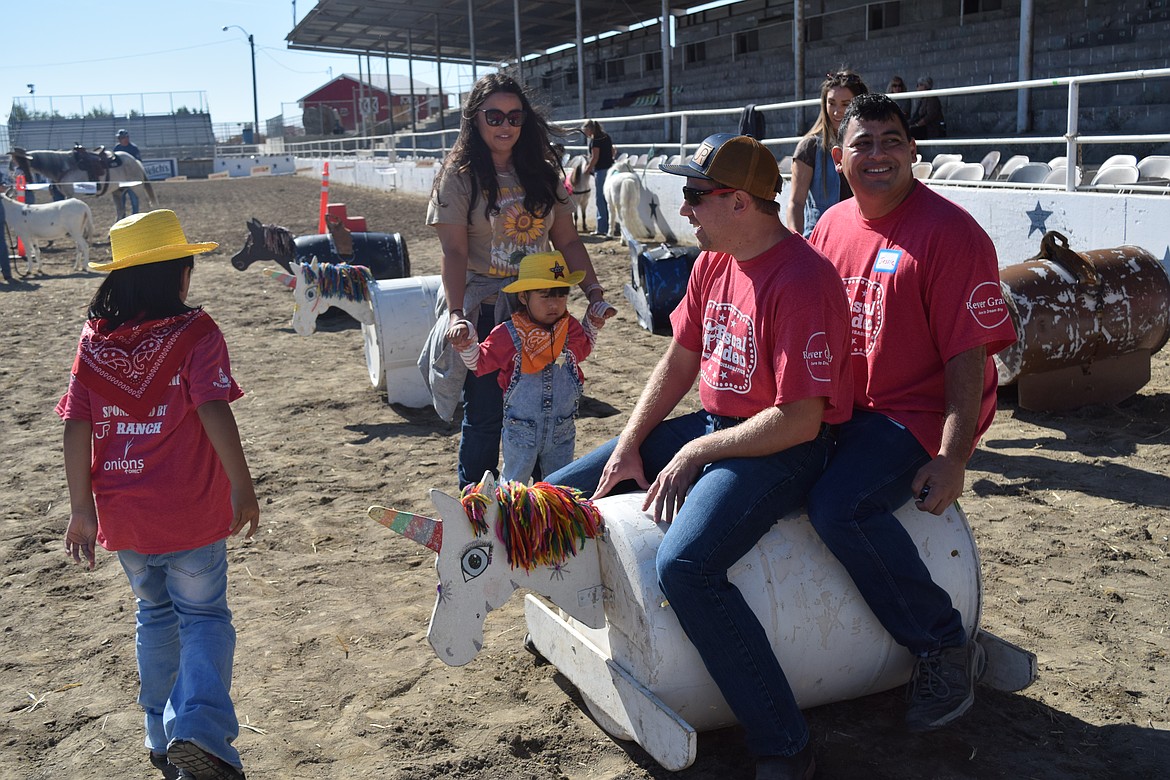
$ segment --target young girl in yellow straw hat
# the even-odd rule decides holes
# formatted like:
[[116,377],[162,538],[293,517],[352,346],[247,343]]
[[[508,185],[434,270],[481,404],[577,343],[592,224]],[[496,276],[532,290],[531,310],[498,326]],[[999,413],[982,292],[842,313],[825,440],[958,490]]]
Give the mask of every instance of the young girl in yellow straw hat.
[[117,554],[137,600],[136,650],[149,760],[167,778],[244,779],[240,758],[232,743],[239,732],[230,690],[236,636],[226,599],[227,579],[226,537],[246,529],[249,539],[258,527],[259,507],[229,402],[243,395],[232,376],[225,338],[209,315],[186,304],[195,255],[214,250],[216,243],[188,243],[175,213],[165,209],[126,217],[110,228],[111,261],[89,266],[108,273],[90,303],[68,389],[55,410],[65,420],[64,451],[71,512],[65,538],[66,553],[94,568],[96,543]]
[[476,342],[474,328],[465,319],[452,328],[451,340],[469,370],[480,376],[499,370],[498,381],[503,390],[504,420],[502,439],[503,460],[502,479],[528,482],[538,462],[544,476],[572,462],[575,444],[575,420],[584,377],[578,364],[590,354],[597,332],[588,319],[582,323],[567,313],[568,290],[584,278],[584,271],[570,272],[560,251],[525,255],[520,264],[517,280],[502,288],[507,293],[517,293],[522,309],[494,328],[482,344]]

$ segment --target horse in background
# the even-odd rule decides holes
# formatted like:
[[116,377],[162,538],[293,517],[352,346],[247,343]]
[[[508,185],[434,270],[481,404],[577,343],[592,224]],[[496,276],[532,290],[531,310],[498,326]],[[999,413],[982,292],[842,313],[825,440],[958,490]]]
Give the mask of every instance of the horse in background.
[[[158,202],[141,161],[126,152],[108,152],[103,149],[96,152],[90,152],[80,147],[69,151],[47,150],[27,150],[14,146],[10,153],[10,168],[18,168],[28,181],[33,181],[34,172],[41,175],[68,198],[81,193],[74,187],[74,183],[93,182],[99,186],[95,198],[108,193],[115,196],[122,188],[122,184],[128,185],[150,209],[158,208]],[[122,197],[113,197],[118,220],[126,216]],[[111,187],[112,183],[120,186]]]
[[578,232],[586,231],[586,211],[589,199],[592,193],[593,177],[585,171],[589,161],[583,156],[578,155],[571,159],[566,169],[564,182],[573,210],[573,217],[575,226]]
[[309,262],[294,263],[292,267],[295,302],[292,327],[300,335],[308,336],[315,332],[318,317],[330,308],[336,307],[347,313],[363,325],[372,325],[374,321],[372,294],[370,288],[374,280],[368,268],[359,265],[320,263],[314,258]]
[[[0,200],[8,228],[24,244],[26,262],[24,276],[31,274],[35,265],[37,272],[42,272],[40,251],[37,241],[44,240],[51,241],[66,237],[72,238],[76,246],[76,257],[73,267],[74,272],[87,272],[93,229],[93,221],[90,207],[84,202],[74,198],[43,204],[25,204],[13,200],[6,194],[0,194]],[[7,251],[6,238],[0,236],[5,242],[4,251]]]
[[624,161],[612,167],[605,181],[604,192],[611,218],[611,233],[614,227],[619,227],[626,240],[632,237],[641,241],[652,241],[660,231],[666,243],[672,244],[677,243],[677,239],[661,210],[661,205],[656,195],[644,185],[641,177],[628,162]]

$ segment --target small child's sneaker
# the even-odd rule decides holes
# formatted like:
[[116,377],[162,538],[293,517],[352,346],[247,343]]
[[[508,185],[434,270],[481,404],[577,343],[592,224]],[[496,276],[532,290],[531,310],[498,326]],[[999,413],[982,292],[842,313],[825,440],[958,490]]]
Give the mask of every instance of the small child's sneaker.
[[188,773],[179,777],[187,777],[193,780],[245,780],[245,775],[242,770],[235,767],[206,751],[193,742],[182,740],[173,740],[168,749],[166,759],[181,771]]

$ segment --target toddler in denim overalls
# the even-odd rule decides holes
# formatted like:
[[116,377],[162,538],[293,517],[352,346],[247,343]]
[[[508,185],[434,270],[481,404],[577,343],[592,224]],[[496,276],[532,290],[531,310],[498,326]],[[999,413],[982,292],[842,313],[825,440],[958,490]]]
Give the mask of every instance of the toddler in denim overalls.
[[569,273],[561,252],[530,254],[521,261],[517,280],[502,289],[519,296],[520,310],[494,328],[482,344],[477,343],[470,323],[451,341],[470,370],[481,376],[499,370],[499,382],[503,390],[504,425],[502,439],[503,461],[502,479],[528,482],[539,460],[541,474],[547,475],[573,461],[575,442],[575,420],[584,380],[578,364],[590,354],[597,333],[586,318],[584,325],[566,312],[569,289],[581,281],[584,272]]

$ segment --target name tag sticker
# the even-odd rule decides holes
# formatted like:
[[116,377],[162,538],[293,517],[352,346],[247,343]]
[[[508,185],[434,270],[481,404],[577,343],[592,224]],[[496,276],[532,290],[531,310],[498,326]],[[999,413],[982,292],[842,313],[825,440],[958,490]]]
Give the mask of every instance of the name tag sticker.
[[902,256],[902,251],[894,249],[881,249],[877,254],[874,269],[875,272],[886,273],[893,273],[896,269]]

